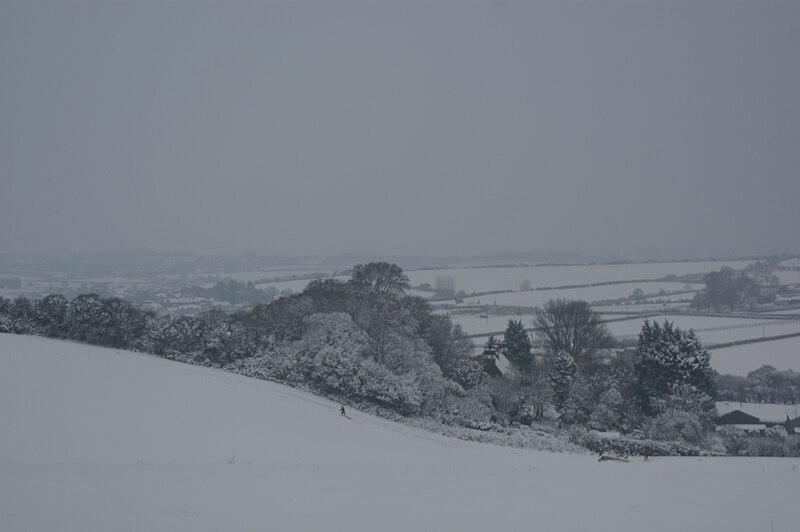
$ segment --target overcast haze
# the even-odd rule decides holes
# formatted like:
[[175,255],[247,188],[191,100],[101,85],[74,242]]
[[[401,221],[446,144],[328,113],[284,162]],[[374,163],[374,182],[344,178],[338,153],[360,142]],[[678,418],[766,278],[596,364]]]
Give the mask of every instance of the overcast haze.
[[736,255],[800,251],[800,3],[753,2],[489,3],[344,3],[12,2],[0,1],[0,252],[93,252],[136,248],[207,253],[253,251],[275,255],[357,253],[460,255],[549,248],[581,253],[635,257]]

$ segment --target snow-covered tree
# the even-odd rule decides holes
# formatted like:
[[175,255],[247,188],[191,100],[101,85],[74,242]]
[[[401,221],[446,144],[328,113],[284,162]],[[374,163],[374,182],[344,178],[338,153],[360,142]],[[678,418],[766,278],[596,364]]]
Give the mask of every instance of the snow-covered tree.
[[45,335],[52,337],[60,337],[64,332],[65,323],[69,303],[63,295],[57,294],[51,294],[46,296],[36,304],[36,311],[37,321],[42,328]]
[[[470,365],[466,362],[474,351],[474,344],[464,333],[459,324],[453,324],[448,316],[430,314],[426,307],[427,316],[416,318],[420,324],[419,333],[426,341],[431,349],[434,360],[440,367],[442,372],[447,378],[456,379],[457,373],[461,379],[465,376],[463,372]],[[407,298],[413,300],[417,298]]]
[[634,367],[638,399],[642,409],[648,415],[658,414],[657,402],[667,396],[675,385],[688,384],[710,397],[715,397],[714,371],[710,368],[710,353],[704,349],[692,329],[687,332],[673,326],[671,322],[665,321],[663,327],[646,319],[639,336],[639,342],[634,358]]
[[589,422],[589,427],[599,430],[617,430],[623,427],[626,407],[623,396],[617,383],[612,380],[601,394],[590,415]]
[[467,391],[463,394],[458,396],[450,396],[448,403],[448,412],[455,417],[457,421],[468,426],[475,424],[486,423],[492,420],[495,410],[492,404],[493,399],[490,387],[486,382]]
[[439,367],[434,360],[429,345],[423,340],[391,331],[384,337],[382,356],[377,360],[395,374],[412,378],[422,395],[423,400],[420,406],[429,411],[443,405],[448,386]]
[[573,357],[577,364],[583,368],[590,364],[595,353],[613,344],[613,338],[602,321],[601,316],[592,310],[590,305],[586,301],[557,299],[548,301],[536,318],[537,332],[541,335],[545,347],[551,354],[560,353],[566,353]]
[[671,386],[667,394],[653,402],[653,408],[657,415],[646,425],[646,432],[652,439],[673,440],[681,440],[696,445],[703,443],[707,433],[713,426],[714,401],[710,396],[689,384],[679,383]]
[[596,396],[594,388],[594,384],[589,374],[584,372],[578,372],[572,380],[565,398],[562,403],[561,414],[562,421],[573,424],[587,425],[595,406],[595,400]]
[[70,302],[66,319],[68,334],[70,338],[96,345],[110,345],[109,333],[111,329],[111,316],[103,299],[98,294],[84,294],[76,297]]
[[352,273],[352,280],[354,284],[366,286],[378,292],[385,293],[402,293],[403,290],[409,287],[409,280],[398,265],[384,262],[373,262],[373,263],[354,265]]
[[12,319],[6,314],[0,314],[0,333],[14,333],[14,324]]
[[481,384],[486,379],[486,374],[481,363],[474,359],[465,357],[459,360],[454,366],[450,378],[467,390],[475,387]]
[[561,412],[569,395],[571,385],[577,370],[577,366],[572,356],[564,352],[558,352],[553,358],[548,376],[550,381],[555,406]]
[[529,376],[533,370],[533,356],[531,352],[531,343],[528,335],[521,320],[514,320],[512,319],[508,321],[506,330],[504,334],[505,350],[505,354],[508,359],[515,367],[519,371],[525,376]]
[[702,422],[694,412],[687,412],[676,410],[668,410],[659,414],[648,423],[645,429],[645,434],[650,438],[658,440],[667,440],[674,441],[681,440],[691,444],[698,445],[705,439],[705,431]]
[[423,389],[424,377],[413,371],[413,363],[408,360],[415,355],[396,361],[398,370],[405,369],[397,372],[370,357],[370,340],[366,333],[358,327],[349,315],[344,313],[323,313],[310,316],[306,321],[306,332],[299,341],[284,347],[279,362],[279,368],[288,379],[308,383],[325,392],[365,399],[389,406],[403,412],[414,412],[425,402],[427,389]]

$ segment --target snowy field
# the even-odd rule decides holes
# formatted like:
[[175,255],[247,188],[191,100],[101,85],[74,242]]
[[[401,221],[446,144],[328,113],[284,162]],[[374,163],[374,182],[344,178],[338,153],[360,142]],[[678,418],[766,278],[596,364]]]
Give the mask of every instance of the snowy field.
[[[634,290],[640,289],[646,294],[654,294],[662,290],[666,292],[673,292],[684,291],[685,283],[676,283],[655,282],[651,283],[630,283],[606,285],[580,288],[513,292],[471,297],[464,298],[464,305],[493,305],[529,307],[540,307],[551,299],[580,299],[591,303],[597,301],[630,297]],[[682,295],[673,298],[692,298],[692,294]],[[693,284],[692,289],[700,289],[703,285]],[[659,296],[666,300],[668,295]]]
[[784,285],[799,284],[800,282],[800,271],[788,270],[790,271],[778,271],[774,272],[774,273],[778,279],[780,284]]
[[[301,280],[293,280],[277,282],[264,283],[260,283],[256,285],[257,288],[264,289],[269,287],[273,287],[279,291],[290,290],[295,293],[298,293],[303,291],[311,280],[312,279],[303,279]],[[335,279],[342,280],[348,280],[350,276],[336,276]]]
[[792,369],[800,372],[800,336],[786,339],[762,342],[712,350],[711,365],[720,372],[737,375],[744,375],[763,365],[768,364],[780,370]]
[[785,309],[766,312],[762,313],[766,315],[777,314],[800,314],[800,308],[793,308],[791,309]]
[[[532,287],[551,287],[614,281],[652,279],[660,279],[669,274],[682,275],[686,274],[705,273],[727,266],[738,269],[745,267],[753,261],[721,261],[713,262],[644,263],[640,264],[555,266],[492,268],[462,268],[406,271],[412,285],[428,283],[435,287],[436,276],[449,276],[455,280],[455,290],[463,290],[468,293],[504,290],[519,290],[521,282],[526,279],[531,282]],[[669,283],[676,289],[683,285],[679,283]],[[631,286],[628,294],[636,287]]]
[[796,257],[794,258],[788,259],[778,263],[778,266],[783,267],[800,267],[800,257]]
[[523,315],[494,315],[490,313],[486,318],[482,318],[477,314],[451,314],[450,317],[453,322],[461,325],[466,334],[471,335],[481,334],[481,335],[505,330],[509,319],[521,320],[525,327],[532,327],[535,316],[531,314]]
[[441,531],[532,530],[565,531],[610,530],[617,532],[664,531],[797,531],[800,459],[710,458],[660,458],[650,462],[600,463],[591,455],[550,454],[453,440],[352,411],[352,421],[338,416],[336,403],[271,383],[141,355],[39,338],[0,335],[0,528],[5,531],[189,531],[220,530]]
[[[667,319],[683,329],[695,329],[700,340],[707,344],[717,344],[767,336],[775,336],[793,333],[800,333],[800,314],[797,320],[788,320],[770,319],[768,315],[763,319],[754,319],[719,317],[673,315],[663,315],[647,318],[660,323]],[[490,310],[486,318],[482,318],[477,314],[450,314],[451,320],[460,324],[466,333],[472,335],[482,335],[505,330],[509,319],[521,320],[526,327],[533,327],[535,316],[531,314],[509,315],[494,315]],[[636,338],[641,330],[644,318],[606,323],[607,327],[617,338],[624,339]],[[618,319],[625,316],[606,314],[602,318],[608,320]]]
[[[782,320],[766,317],[766,319],[755,319],[682,315],[672,315],[650,317],[649,320],[663,324],[664,320],[668,320],[684,330],[694,329],[699,339],[705,344],[717,344],[738,341],[766,336],[776,336],[794,333],[800,333],[800,316],[795,320]],[[610,331],[618,338],[636,338],[641,330],[644,319],[613,322],[607,324]],[[604,319],[612,319],[620,316],[610,315],[604,315]]]

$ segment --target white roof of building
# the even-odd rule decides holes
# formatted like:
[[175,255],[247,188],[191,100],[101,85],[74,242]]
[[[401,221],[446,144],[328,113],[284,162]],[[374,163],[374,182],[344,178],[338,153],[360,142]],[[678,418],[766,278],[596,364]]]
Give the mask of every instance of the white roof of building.
[[716,402],[716,409],[717,415],[721,416],[733,411],[738,410],[757,418],[762,422],[777,423],[786,421],[787,415],[791,420],[800,416],[800,404],[793,405],[775,404],[750,403],[730,402]]
[[509,360],[501,353],[499,353],[495,363],[496,366],[501,373],[506,374],[508,370],[511,365]]

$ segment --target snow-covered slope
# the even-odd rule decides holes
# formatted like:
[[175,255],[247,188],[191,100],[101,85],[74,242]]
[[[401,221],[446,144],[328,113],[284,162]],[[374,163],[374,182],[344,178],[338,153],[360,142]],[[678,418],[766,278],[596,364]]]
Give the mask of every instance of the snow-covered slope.
[[178,364],[143,355],[38,338],[0,335],[0,531],[186,530],[348,530],[581,530],[648,531],[771,530],[796,530],[799,514],[796,504],[800,491],[800,459],[656,459],[649,463],[598,463],[593,456],[541,453],[452,440],[356,412],[350,421],[339,417],[336,404],[296,390],[219,371]]

